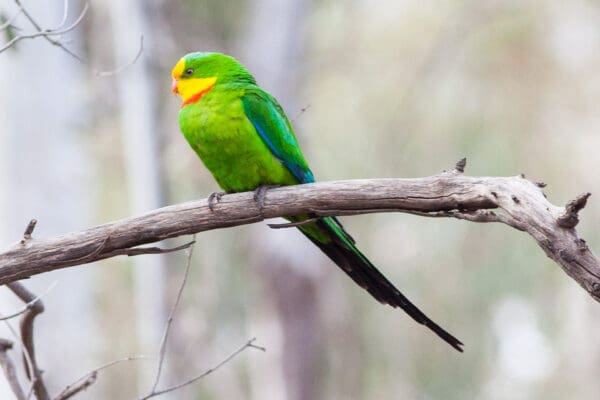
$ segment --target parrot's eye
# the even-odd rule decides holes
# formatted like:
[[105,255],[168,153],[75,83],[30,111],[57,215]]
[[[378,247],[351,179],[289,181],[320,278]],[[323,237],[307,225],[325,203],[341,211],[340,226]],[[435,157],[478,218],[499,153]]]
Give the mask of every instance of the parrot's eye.
[[185,73],[185,74],[189,76],[193,74],[194,73],[194,69],[190,68],[186,70]]

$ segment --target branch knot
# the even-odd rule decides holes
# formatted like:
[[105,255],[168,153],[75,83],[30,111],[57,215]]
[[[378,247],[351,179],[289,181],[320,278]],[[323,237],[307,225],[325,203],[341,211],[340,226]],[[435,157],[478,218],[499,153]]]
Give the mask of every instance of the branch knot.
[[558,226],[567,229],[572,229],[579,223],[579,219],[578,215],[579,211],[583,209],[587,203],[587,199],[592,195],[588,192],[578,196],[578,197],[568,203],[565,207],[565,211],[562,215],[558,217],[557,222]]
[[456,162],[454,170],[455,173],[464,173],[467,161],[466,157],[463,158]]

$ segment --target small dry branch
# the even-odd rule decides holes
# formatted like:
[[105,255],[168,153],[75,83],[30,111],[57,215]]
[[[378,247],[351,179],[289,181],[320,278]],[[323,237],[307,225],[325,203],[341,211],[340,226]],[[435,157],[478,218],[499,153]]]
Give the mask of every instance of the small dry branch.
[[73,30],[81,23],[89,7],[89,3],[86,2],[80,14],[70,25],[66,26],[68,17],[69,1],[65,0],[63,7],[63,16],[62,20],[58,26],[54,28],[43,28],[37,20],[22,4],[21,0],[13,0],[18,10],[14,17],[10,19],[10,24],[7,20],[6,30],[11,27],[15,28],[13,24],[14,20],[21,14],[27,19],[34,29],[32,32],[18,34],[2,45],[0,45],[0,53],[10,48],[20,41],[27,39],[32,39],[42,37],[51,44],[58,47],[76,59],[82,62],[82,58],[68,48],[61,42],[60,37]]
[[7,284],[10,290],[23,302],[28,305],[27,311],[23,315],[20,322],[20,335],[24,353],[24,364],[26,367],[27,376],[31,382],[32,388],[37,400],[51,400],[42,376],[42,370],[38,367],[35,350],[34,339],[34,320],[39,314],[43,313],[45,309],[41,299],[28,290],[24,285],[19,282],[12,282]]
[[26,396],[19,382],[14,364],[11,359],[8,355],[8,350],[12,349],[13,343],[6,339],[0,338],[0,366],[2,369],[11,389],[17,400],[26,400]]

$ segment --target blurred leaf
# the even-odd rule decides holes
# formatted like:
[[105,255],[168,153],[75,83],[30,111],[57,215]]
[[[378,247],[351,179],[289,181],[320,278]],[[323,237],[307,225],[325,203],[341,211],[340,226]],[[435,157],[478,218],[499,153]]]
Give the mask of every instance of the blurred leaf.
[[[11,24],[10,24],[3,29],[3,33],[5,37],[5,41],[8,42],[12,40],[16,35],[14,31],[15,27]],[[4,14],[4,13],[0,12],[0,25],[3,25],[7,23],[8,19]],[[15,47],[14,45],[10,47]]]

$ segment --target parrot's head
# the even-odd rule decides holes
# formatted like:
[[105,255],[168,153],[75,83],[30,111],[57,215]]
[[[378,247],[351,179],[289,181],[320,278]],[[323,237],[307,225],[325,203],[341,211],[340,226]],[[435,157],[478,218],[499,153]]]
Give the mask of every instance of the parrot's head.
[[204,52],[194,52],[186,55],[179,60],[172,70],[172,90],[175,94],[179,94],[182,98],[184,105],[196,102],[205,94],[212,90],[215,85],[238,82],[241,83],[255,83],[255,80],[242,64],[232,57],[220,53]]

